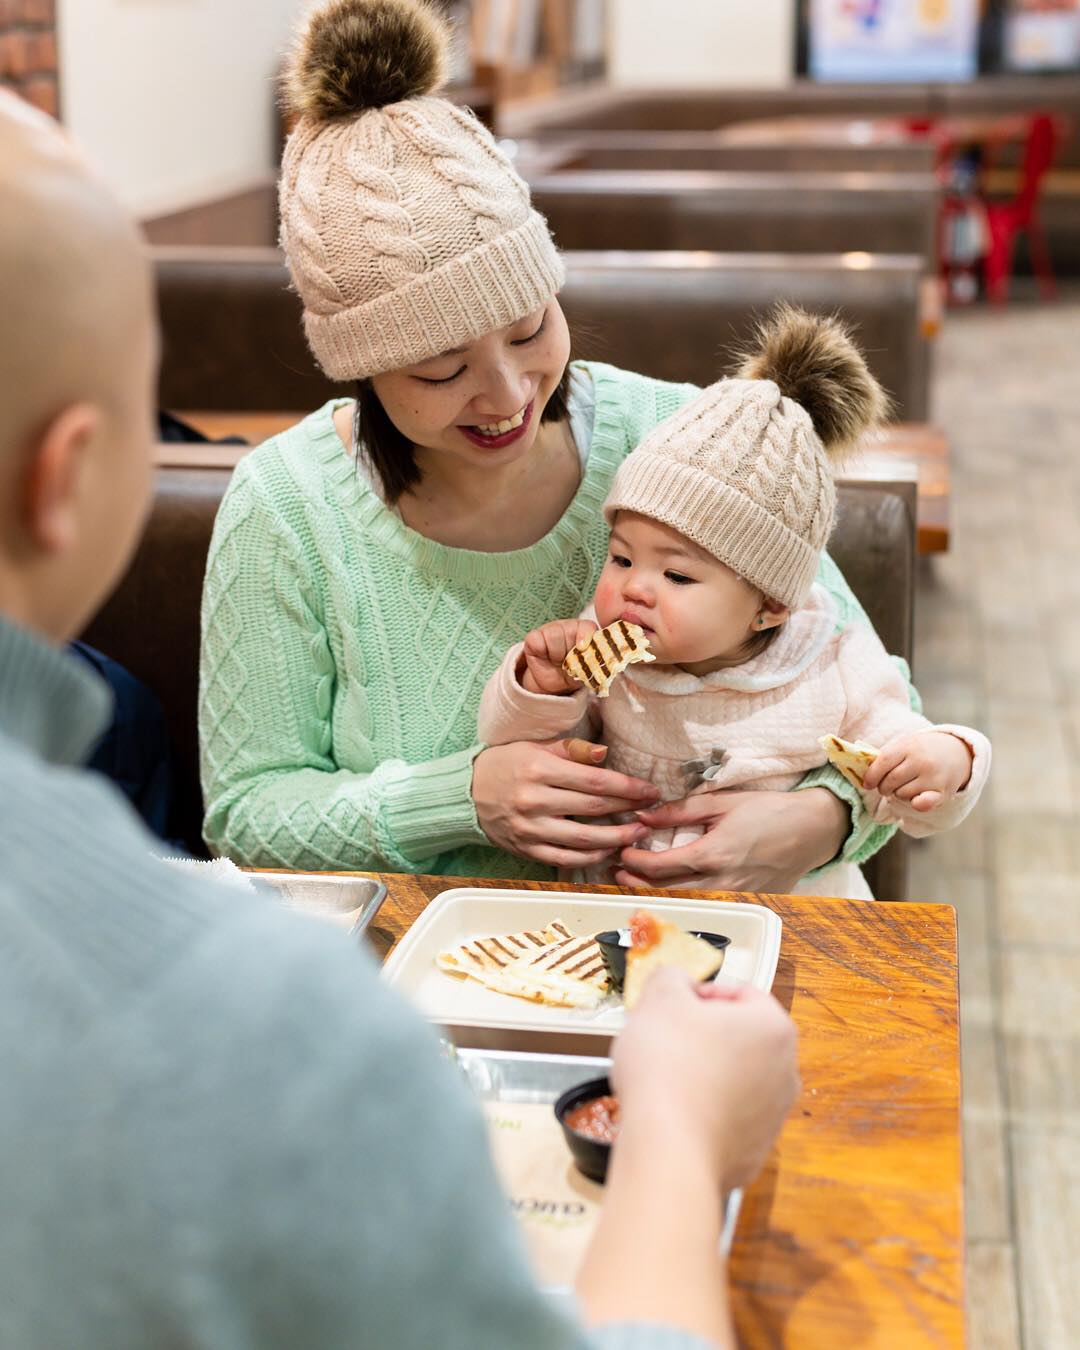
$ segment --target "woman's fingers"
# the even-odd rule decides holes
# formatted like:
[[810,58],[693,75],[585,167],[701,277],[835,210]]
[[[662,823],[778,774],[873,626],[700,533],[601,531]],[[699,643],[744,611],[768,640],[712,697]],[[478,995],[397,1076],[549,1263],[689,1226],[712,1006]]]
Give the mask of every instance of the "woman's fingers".
[[[555,762],[552,766],[543,765],[544,780],[551,786],[562,788],[578,793],[622,802],[620,810],[640,808],[647,803],[654,804],[660,795],[652,784],[605,768],[582,765],[569,757],[567,746],[573,742],[563,740],[550,743],[545,747]],[[575,810],[574,814],[592,814]]]
[[588,766],[598,766],[603,764],[608,752],[607,746],[578,738],[570,738],[565,743],[565,749],[566,757],[573,762]]
[[694,866],[701,840],[682,847],[656,852],[630,847],[624,849],[620,860],[626,872],[645,878],[645,885],[675,884],[675,878],[680,879],[678,884],[693,884],[684,878],[697,876]]
[[656,883],[624,868],[616,868],[613,873],[613,882],[625,889],[636,889],[652,890],[657,889]]
[[714,821],[731,809],[740,793],[718,790],[693,794],[678,801],[670,802],[652,808],[638,809],[638,815],[650,828],[659,829]]
[[546,842],[556,846],[577,850],[602,850],[609,852],[628,847],[643,838],[647,831],[646,827],[633,823],[626,825],[593,825],[560,818],[541,818],[537,820],[538,832]]
[[556,848],[546,845],[541,845],[531,850],[530,856],[543,864],[560,869],[577,869],[596,865],[611,857],[611,851],[580,852]]
[[[591,817],[633,814],[633,808],[627,804],[626,799],[598,796],[585,796],[562,789],[550,788],[536,788],[523,805],[523,809],[534,816]],[[649,827],[635,818],[629,825],[640,829],[641,833],[638,837],[644,837]]]

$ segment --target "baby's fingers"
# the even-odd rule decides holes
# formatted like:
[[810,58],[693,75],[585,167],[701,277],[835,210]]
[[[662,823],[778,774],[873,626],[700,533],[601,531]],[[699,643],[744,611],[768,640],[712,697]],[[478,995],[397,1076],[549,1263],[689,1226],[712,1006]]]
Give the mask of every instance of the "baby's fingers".
[[941,805],[944,800],[944,794],[937,790],[927,790],[918,793],[911,801],[911,806],[916,810],[922,812],[928,812]]
[[865,772],[862,785],[868,790],[875,789],[885,795],[882,785],[883,780],[904,761],[906,752],[903,746],[892,748],[886,747],[881,750]]
[[901,790],[914,783],[918,776],[918,767],[905,757],[879,781],[877,789],[881,796],[886,797],[900,796],[902,800],[906,799]]
[[547,624],[543,630],[547,640],[548,657],[555,664],[560,666],[571,650],[580,643],[588,639],[597,627],[593,622],[581,620],[567,620]]
[[560,666],[574,642],[574,636],[576,629],[576,621],[552,621],[529,633],[524,640],[524,648],[526,655],[550,663],[556,667]]

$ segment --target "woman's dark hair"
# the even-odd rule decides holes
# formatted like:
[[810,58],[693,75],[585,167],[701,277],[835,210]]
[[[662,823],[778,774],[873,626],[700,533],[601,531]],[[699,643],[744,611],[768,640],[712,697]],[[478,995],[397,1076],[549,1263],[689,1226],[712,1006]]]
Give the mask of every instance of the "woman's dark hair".
[[[385,501],[392,506],[422,479],[421,471],[416,462],[413,443],[394,425],[374,390],[370,379],[362,379],[357,384],[353,426],[354,444],[358,453],[364,455],[381,484]],[[568,402],[570,367],[568,363],[559,382],[541,414],[541,423],[565,421],[569,415]]]

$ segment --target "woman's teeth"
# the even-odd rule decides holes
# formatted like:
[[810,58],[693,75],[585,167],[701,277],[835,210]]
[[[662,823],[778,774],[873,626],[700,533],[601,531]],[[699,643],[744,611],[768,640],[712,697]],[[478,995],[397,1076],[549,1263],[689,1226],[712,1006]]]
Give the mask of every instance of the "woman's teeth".
[[496,424],[482,425],[476,425],[472,429],[480,434],[492,436],[504,434],[521,426],[524,420],[526,409],[523,409],[510,418],[502,420]]

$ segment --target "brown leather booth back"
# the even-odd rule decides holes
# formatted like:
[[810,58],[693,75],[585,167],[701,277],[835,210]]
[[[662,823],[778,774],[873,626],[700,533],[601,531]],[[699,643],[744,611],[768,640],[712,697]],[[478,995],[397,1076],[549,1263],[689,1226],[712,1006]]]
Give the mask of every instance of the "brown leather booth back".
[[920,254],[932,272],[935,257],[938,187],[933,176],[921,174],[725,173],[599,170],[558,172],[532,180],[532,203],[546,216],[557,243],[564,249],[696,250],[797,253],[863,252]]
[[940,109],[936,101],[936,86],[921,84],[820,84],[802,80],[778,89],[705,89],[665,88],[619,91],[603,85],[576,93],[561,91],[557,99],[534,100],[500,108],[498,123],[499,134],[513,138],[571,132],[584,129],[681,131],[711,130],[738,122],[802,115],[837,116],[927,116]]
[[922,260],[908,255],[875,256],[868,266],[832,255],[759,254],[692,256],[677,252],[628,254],[580,252],[566,255],[573,260],[561,298],[578,354],[663,379],[707,384],[733,368],[733,354],[750,340],[755,322],[780,298],[820,313],[838,313],[853,325],[873,372],[892,396],[897,420],[922,421],[928,417],[932,343],[921,323]]
[[[562,303],[575,336],[575,354],[667,379],[707,384],[726,369],[724,353],[747,338],[756,319],[781,297],[818,312],[837,312],[854,324],[874,372],[893,396],[898,419],[923,421],[927,415],[931,345],[920,324],[922,260],[913,256],[842,257],[835,255],[569,252]],[[311,409],[348,388],[332,384],[317,370],[303,338],[300,305],[276,249],[155,249],[163,339],[160,402],[173,410],[278,411]]]
[[514,138],[568,138],[578,132],[709,131],[752,120],[808,116],[862,118],[893,116],[920,119],[949,116],[994,116],[1048,110],[1072,119],[1074,134],[1062,148],[1057,162],[1063,167],[1080,166],[1080,75],[1076,74],[994,76],[957,84],[820,84],[800,79],[781,89],[707,90],[661,89],[619,92],[608,87],[573,93],[562,91],[557,99],[514,104],[499,112],[499,133]]
[[718,141],[716,132],[598,131],[589,130],[519,145],[518,154],[519,169],[528,180],[541,174],[529,172],[530,157],[549,163],[551,170],[657,170],[731,172],[806,172],[926,173],[934,170],[935,155],[931,144],[918,142],[876,145],[836,143],[810,144],[785,144],[781,137],[763,142],[728,144]]
[[[119,661],[153,689],[162,702],[174,749],[180,792],[178,828],[193,850],[201,851],[201,798],[199,789],[196,719],[200,595],[214,516],[230,475],[227,471],[168,468],[158,470],[151,518],[136,557],[120,585],[84,635],[86,640]],[[914,534],[909,508],[900,497],[876,487],[840,487],[837,527],[830,548],[889,650],[910,656]],[[892,843],[869,868],[872,887],[881,898],[904,898],[903,849]]]

